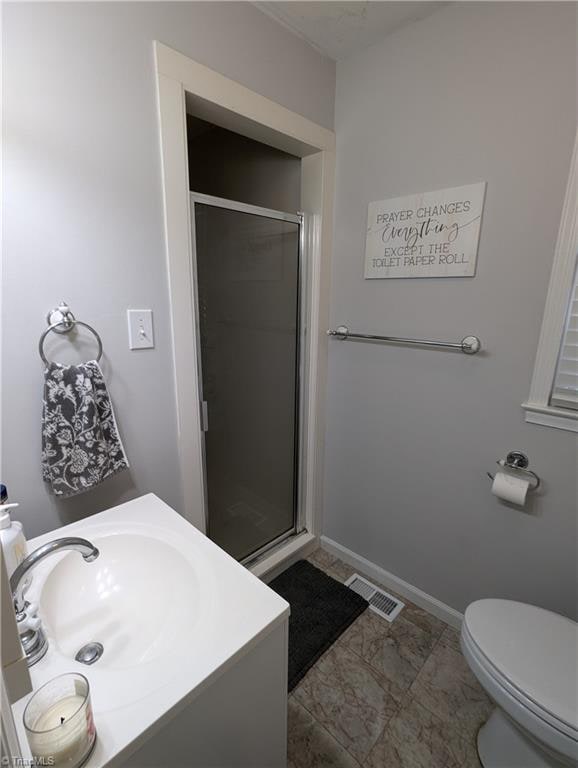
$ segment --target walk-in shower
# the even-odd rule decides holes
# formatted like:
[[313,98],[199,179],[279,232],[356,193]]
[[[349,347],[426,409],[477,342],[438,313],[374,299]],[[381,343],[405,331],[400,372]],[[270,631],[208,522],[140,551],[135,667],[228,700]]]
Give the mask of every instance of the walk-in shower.
[[193,268],[195,276],[199,359],[199,381],[204,439],[205,509],[207,532],[211,539],[237,559],[245,562],[258,556],[297,531],[299,515],[299,445],[301,349],[301,305],[303,269],[302,220],[299,215],[279,212],[200,194],[191,193]]

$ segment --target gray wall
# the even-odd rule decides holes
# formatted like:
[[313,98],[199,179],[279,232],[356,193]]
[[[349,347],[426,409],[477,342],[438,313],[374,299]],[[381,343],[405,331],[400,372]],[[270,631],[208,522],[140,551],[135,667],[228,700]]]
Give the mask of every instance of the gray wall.
[[[180,500],[160,172],[152,41],[159,40],[322,125],[332,126],[335,65],[247,3],[8,3],[3,5],[4,264],[2,318],[3,442],[1,475],[13,499],[22,502],[18,515],[29,537],[151,490],[179,510]],[[39,459],[42,370],[36,347],[48,309],[65,299],[79,318],[93,324],[102,336],[106,357],[104,365],[131,468],[94,491],[57,504],[42,484]],[[130,307],[154,309],[156,350],[129,352],[125,310]],[[66,361],[68,344],[50,348]]]
[[[336,228],[331,320],[354,328],[401,335],[456,339],[473,332],[481,337],[487,353],[473,358],[449,352],[333,341],[330,348],[324,529],[329,537],[461,611],[475,597],[502,596],[534,603],[575,616],[577,544],[576,515],[576,434],[525,423],[520,405],[528,394],[576,125],[576,6],[564,3],[459,3],[448,6],[339,65],[336,104],[337,160]],[[368,201],[481,181],[488,181],[476,278],[363,281],[364,234]],[[492,497],[486,470],[495,471],[494,461],[513,448],[524,450],[544,481],[544,489],[523,513]]]

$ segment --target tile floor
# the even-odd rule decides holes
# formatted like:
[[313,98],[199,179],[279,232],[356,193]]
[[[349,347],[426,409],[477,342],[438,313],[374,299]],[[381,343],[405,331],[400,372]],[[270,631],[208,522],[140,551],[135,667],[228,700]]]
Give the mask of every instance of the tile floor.
[[[475,743],[478,728],[489,716],[492,705],[470,671],[460,651],[458,632],[441,621],[404,599],[406,606],[392,624],[366,610],[318,661],[289,696],[288,768],[480,768]],[[341,582],[354,573],[352,568],[322,550],[317,550],[308,560]]]

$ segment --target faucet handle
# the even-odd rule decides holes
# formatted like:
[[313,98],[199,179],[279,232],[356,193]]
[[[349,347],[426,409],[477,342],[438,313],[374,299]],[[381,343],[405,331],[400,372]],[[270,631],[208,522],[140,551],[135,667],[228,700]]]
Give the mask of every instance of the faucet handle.
[[29,617],[27,622],[30,629],[34,631],[38,631],[42,625],[41,621],[39,617]]
[[36,632],[40,629],[42,623],[40,618],[37,615],[38,605],[33,603],[26,603],[24,609],[17,620],[19,632],[21,635],[29,631]]

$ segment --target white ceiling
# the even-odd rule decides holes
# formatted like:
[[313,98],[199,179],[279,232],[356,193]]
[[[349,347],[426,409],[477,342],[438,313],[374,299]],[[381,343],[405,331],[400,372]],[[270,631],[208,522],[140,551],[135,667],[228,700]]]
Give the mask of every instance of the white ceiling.
[[432,13],[447,2],[415,2],[408,0],[401,2],[391,2],[387,0],[342,2],[332,0],[303,2],[297,0],[293,2],[275,1],[253,3],[261,10],[304,39],[320,52],[335,60],[340,60],[380,40],[397,29]]

